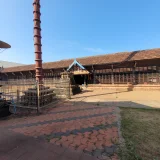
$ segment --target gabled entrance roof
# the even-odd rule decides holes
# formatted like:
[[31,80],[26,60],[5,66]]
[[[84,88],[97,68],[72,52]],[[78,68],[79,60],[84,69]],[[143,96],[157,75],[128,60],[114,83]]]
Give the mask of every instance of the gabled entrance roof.
[[73,63],[71,64],[67,70],[68,71],[75,65],[77,64],[82,70],[85,70],[85,68],[75,59]]

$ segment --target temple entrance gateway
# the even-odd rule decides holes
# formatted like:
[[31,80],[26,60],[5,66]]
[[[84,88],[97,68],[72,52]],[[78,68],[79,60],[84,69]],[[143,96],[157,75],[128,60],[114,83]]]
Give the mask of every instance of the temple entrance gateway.
[[74,75],[74,79],[76,84],[81,85],[88,85],[88,75]]
[[74,75],[74,79],[76,84],[80,85],[84,84],[85,80],[85,79],[84,75]]
[[69,67],[67,70],[68,72],[72,72],[75,83],[79,85],[87,85],[88,83],[88,75],[90,74],[89,71],[88,71],[76,60],[74,60],[74,61]]

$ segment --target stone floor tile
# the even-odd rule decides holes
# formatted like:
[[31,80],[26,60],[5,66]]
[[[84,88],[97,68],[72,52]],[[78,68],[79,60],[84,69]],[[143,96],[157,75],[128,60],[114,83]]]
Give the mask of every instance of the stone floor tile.
[[87,143],[87,147],[85,149],[86,151],[91,152],[96,149],[96,145],[95,147],[94,143],[89,143],[91,142]]
[[0,160],[12,160],[7,156],[0,156]]
[[46,148],[52,152],[57,153],[55,154],[61,155],[65,152],[66,148],[63,147],[50,144],[48,148]]
[[85,143],[86,145],[89,140],[88,138],[84,138],[82,139],[81,140],[81,144],[85,145]]
[[73,160],[73,159],[65,157],[66,156],[62,156],[57,159],[58,160]]
[[92,143],[95,143],[99,140],[96,138],[90,138],[88,141]]
[[95,144],[96,149],[103,149],[104,147],[100,144]]
[[92,135],[98,136],[97,135],[99,134],[98,131],[94,130],[92,133]]
[[110,146],[112,147],[105,147],[105,151],[109,156],[113,156],[114,154],[114,147]]
[[79,160],[82,154],[82,151],[73,150],[67,149],[63,154],[63,156],[74,160]]
[[78,146],[81,144],[81,140],[79,139],[74,139],[73,143]]
[[63,141],[67,141],[67,137],[66,136],[62,136],[61,138]]
[[103,146],[109,147],[113,145],[114,144],[110,141],[112,140],[107,140],[103,142]]
[[[69,104],[61,105],[57,108],[51,109],[47,111],[51,113],[46,113],[46,115],[35,116],[31,119],[27,118],[27,119],[17,123],[25,125],[14,129],[18,133],[24,134],[39,138],[40,135],[43,139],[42,135],[47,134],[47,135],[52,134],[57,136],[61,136],[60,140],[55,138],[51,139],[50,142],[58,145],[64,146],[73,150],[76,149],[80,151],[86,150],[87,146],[89,155],[97,148],[101,149],[103,150],[106,146],[110,147],[112,144],[111,137],[114,142],[118,136],[117,128],[116,126],[109,128],[104,129],[100,129],[99,125],[103,124],[112,123],[116,120],[115,113],[108,115],[96,116],[98,114],[102,114],[112,112],[113,107],[104,108],[100,106],[88,105],[89,104],[74,106]],[[51,150],[57,151],[56,148]],[[83,110],[76,110],[78,109],[85,109]],[[99,141],[99,144],[95,143]],[[88,108],[94,108],[92,109],[87,109]],[[95,117],[92,116],[96,115]],[[35,125],[32,124],[35,123]],[[15,124],[16,126],[16,121]]]
[[103,151],[102,149],[97,149],[93,151],[92,154],[96,157],[102,156],[101,155]]
[[43,152],[39,153],[41,152],[37,152],[32,154],[31,153],[29,154],[25,154],[16,160],[29,160],[33,159],[38,160],[46,160],[44,159],[50,160],[59,159],[60,156],[59,155],[54,153],[48,152],[45,154]]
[[97,158],[92,156],[85,153],[84,152],[80,158],[80,160],[99,160]]
[[104,135],[102,134],[98,134],[97,137],[98,140],[103,140]]
[[16,160],[22,156],[26,153],[28,152],[23,148],[20,148],[18,147],[16,148],[11,151],[7,153],[8,157],[12,157],[12,160]]
[[54,138],[50,140],[50,143],[56,143],[56,141],[60,140],[58,138]]
[[68,135],[67,140],[72,143],[74,141],[74,137],[70,136],[69,137]]
[[105,131],[101,129],[98,131],[98,132],[103,135],[105,135]]
[[81,150],[81,151],[85,150],[86,147],[87,149],[87,145],[81,145],[77,147],[77,150]]
[[58,146],[62,146],[60,145],[62,144],[60,140],[58,141],[57,141],[54,143]]
[[68,148],[68,147],[71,143],[69,141],[65,141],[67,142],[62,143],[62,146]]
[[110,157],[106,155],[102,155],[98,156],[98,159],[101,160],[111,160],[111,157]]
[[76,150],[76,147],[74,145],[73,147],[71,143],[68,147],[68,149],[72,150]]

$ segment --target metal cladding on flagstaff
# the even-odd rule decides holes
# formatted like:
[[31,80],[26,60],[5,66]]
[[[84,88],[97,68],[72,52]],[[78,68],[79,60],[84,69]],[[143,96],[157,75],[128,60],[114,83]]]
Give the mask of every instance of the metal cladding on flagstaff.
[[41,23],[40,16],[41,18],[40,7],[41,7],[40,4],[40,0],[34,0],[33,4],[34,10],[33,9],[34,19],[34,40],[35,56],[35,61],[36,65],[35,63],[36,75],[36,80],[41,83],[43,78],[42,65],[42,50],[41,37],[42,39],[41,34]]

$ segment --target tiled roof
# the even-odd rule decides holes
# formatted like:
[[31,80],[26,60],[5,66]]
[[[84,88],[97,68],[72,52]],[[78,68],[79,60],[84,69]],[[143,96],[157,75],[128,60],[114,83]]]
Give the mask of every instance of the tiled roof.
[[[107,54],[94,56],[79,58],[76,60],[84,66],[92,65],[109,64],[122,62],[127,61],[135,61],[147,59],[155,59],[160,58],[160,48],[156,49],[144,50],[129,52],[123,52],[111,54]],[[53,69],[64,68],[68,68],[74,60],[75,59],[67,59],[69,60],[64,60],[53,62],[43,63],[43,69]],[[16,67],[6,68],[2,71],[6,73],[9,72],[28,71],[34,70],[35,66],[36,65],[27,65],[23,66],[20,66]]]

